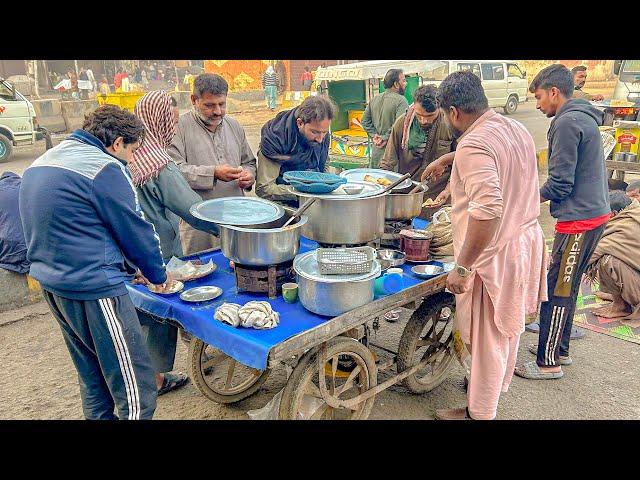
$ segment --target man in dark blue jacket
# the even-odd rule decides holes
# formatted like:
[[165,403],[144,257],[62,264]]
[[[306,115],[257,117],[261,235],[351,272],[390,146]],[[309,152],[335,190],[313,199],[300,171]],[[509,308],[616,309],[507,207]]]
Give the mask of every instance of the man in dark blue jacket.
[[570,365],[572,361],[569,355],[569,342],[580,282],[611,213],[608,196],[608,187],[601,136],[598,127],[603,121],[603,113],[583,99],[572,99],[573,89],[573,74],[563,65],[555,64],[540,71],[530,85],[530,90],[535,96],[538,109],[548,117],[554,117],[548,133],[549,173],[548,180],[540,189],[540,202],[550,201],[550,213],[557,221],[551,261],[547,281],[549,301],[542,303],[540,317],[540,330],[538,345],[529,345],[529,351],[537,356],[536,362],[529,362],[517,367],[515,373],[520,376],[532,379],[552,379],[564,376],[560,365]]
[[[139,208],[135,190],[125,167],[145,134],[142,122],[132,114],[117,107],[106,104],[87,116],[82,129],[74,131],[69,137],[37,159],[24,173],[19,201],[31,269],[30,274],[42,284],[46,301],[62,330],[63,336],[78,372],[84,414],[87,419],[151,419],[156,406],[156,385],[154,372],[135,309],[128,295],[125,283],[131,279],[136,266],[151,283],[166,286],[173,282],[166,272],[158,239],[152,225],[145,220]],[[119,416],[114,415],[115,406]]]
[[27,249],[25,243],[24,235],[19,213],[19,192],[21,180],[19,176],[12,172],[4,172],[0,177],[0,267],[13,272],[24,274],[29,272],[29,263],[27,259]]
[[336,114],[336,107],[328,97],[321,95],[307,97],[298,108],[281,112],[263,126],[261,130],[261,138],[258,155],[258,168],[256,182],[256,193],[259,197],[296,207],[298,202],[295,194],[291,193],[282,176],[288,171],[310,171],[323,172],[328,158],[330,139],[329,133],[331,121]]

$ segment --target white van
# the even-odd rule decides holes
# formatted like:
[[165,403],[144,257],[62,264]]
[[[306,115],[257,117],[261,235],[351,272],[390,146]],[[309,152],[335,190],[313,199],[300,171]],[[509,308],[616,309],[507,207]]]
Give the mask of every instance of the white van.
[[50,137],[46,129],[38,126],[34,106],[23,95],[16,91],[15,87],[8,82],[0,78],[0,163],[8,161],[11,156],[13,150],[13,146],[22,145],[33,145],[35,141],[40,140],[48,136],[47,148],[49,148],[50,141]]
[[438,85],[447,75],[456,71],[470,71],[481,79],[483,88],[488,99],[489,106],[493,108],[503,108],[506,114],[512,114],[517,110],[518,104],[527,101],[528,83],[526,79],[526,74],[515,61],[507,60],[445,60],[441,68],[432,71],[433,75],[423,76],[422,80],[424,84],[433,84]]

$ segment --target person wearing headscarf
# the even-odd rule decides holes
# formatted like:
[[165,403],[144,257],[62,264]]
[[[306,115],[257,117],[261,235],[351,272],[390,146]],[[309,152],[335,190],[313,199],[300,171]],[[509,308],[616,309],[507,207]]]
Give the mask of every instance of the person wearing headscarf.
[[[135,106],[134,112],[144,124],[145,130],[144,139],[140,147],[134,153],[133,160],[128,165],[141,207],[147,220],[153,224],[160,241],[163,259],[167,261],[174,256],[179,257],[183,255],[179,230],[179,219],[181,218],[195,228],[217,234],[217,230],[191,215],[189,210],[192,205],[203,200],[190,187],[177,166],[167,152],[176,130],[176,121],[172,99],[165,91],[151,91],[139,99]],[[164,323],[157,322],[145,313],[139,312],[140,321],[155,371],[159,395],[180,387],[188,382],[188,377],[182,373],[175,374],[167,373],[172,370],[176,351],[177,327]]]
[[263,74],[262,79],[262,85],[264,89],[268,108],[275,111],[276,105],[277,94],[278,80],[279,82],[278,76],[273,67],[269,65],[266,70]]

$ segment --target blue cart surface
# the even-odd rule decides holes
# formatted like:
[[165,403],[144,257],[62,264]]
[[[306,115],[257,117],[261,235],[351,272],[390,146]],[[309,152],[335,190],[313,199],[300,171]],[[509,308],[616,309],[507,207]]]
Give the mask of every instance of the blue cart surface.
[[[315,359],[320,346],[396,308],[419,302],[424,298],[445,290],[446,273],[425,280],[417,277],[410,270],[414,264],[406,263],[402,266],[404,285],[403,290],[393,295],[376,297],[373,302],[335,317],[320,316],[305,309],[299,301],[289,305],[280,296],[270,300],[266,293],[237,292],[234,273],[220,249],[185,257],[184,259],[198,259],[206,263],[211,259],[218,267],[212,274],[194,281],[185,282],[185,289],[207,285],[214,285],[222,288],[222,295],[210,301],[198,303],[189,303],[180,299],[179,294],[167,295],[153,294],[143,285],[128,285],[128,289],[135,307],[160,319],[179,325],[197,339],[197,345],[191,345],[192,365],[192,375],[197,386],[209,399],[229,403],[244,398],[243,391],[249,391],[270,370],[293,356],[300,355],[302,360],[306,357]],[[216,308],[226,302],[236,303],[242,305],[251,300],[267,301],[280,315],[280,324],[273,329],[259,330],[248,328],[234,328],[213,318]],[[218,360],[208,360],[202,353],[207,344],[249,369],[251,377],[244,382],[245,390],[234,390],[238,394],[228,395],[223,391],[213,390],[205,384],[205,368],[198,368],[202,357],[203,365],[214,365]],[[442,339],[443,332],[440,328],[437,333],[438,352],[449,349],[450,332]],[[397,382],[410,375],[414,375],[420,365],[405,365],[403,374],[395,377]],[[318,248],[318,244],[302,237],[300,248],[301,253]],[[330,408],[344,409],[337,396],[325,404]],[[362,404],[367,404],[377,391],[388,386],[382,385],[368,391],[369,397]],[[326,400],[329,396],[326,390],[321,388],[316,397]],[[423,228],[427,223],[416,218],[413,223],[416,228]],[[347,404],[347,410],[358,404],[352,397]],[[392,364],[377,367],[378,371],[396,364],[395,359]],[[281,418],[298,417],[299,413],[292,413]],[[436,336],[435,320],[434,327],[429,335]],[[230,384],[231,372],[226,384]],[[369,364],[369,370],[376,369]],[[436,261],[426,263],[441,264]],[[421,365],[427,364],[424,358]]]

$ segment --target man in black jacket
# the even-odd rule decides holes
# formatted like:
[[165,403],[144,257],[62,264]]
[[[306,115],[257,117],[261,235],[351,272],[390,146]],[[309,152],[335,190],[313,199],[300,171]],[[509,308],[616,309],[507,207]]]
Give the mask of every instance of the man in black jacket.
[[539,345],[529,345],[529,351],[537,355],[537,360],[517,367],[515,373],[521,377],[533,379],[552,379],[564,376],[560,365],[570,365],[569,348],[570,335],[577,296],[582,276],[610,215],[607,180],[602,143],[598,126],[602,124],[604,114],[583,99],[572,99],[574,83],[572,73],[563,65],[556,64],[543,69],[534,79],[529,89],[535,96],[538,109],[549,117],[554,117],[548,133],[549,155],[549,178],[540,190],[541,202],[550,201],[550,213],[557,220],[551,262],[548,274],[548,301],[541,305]]

